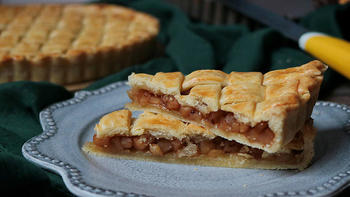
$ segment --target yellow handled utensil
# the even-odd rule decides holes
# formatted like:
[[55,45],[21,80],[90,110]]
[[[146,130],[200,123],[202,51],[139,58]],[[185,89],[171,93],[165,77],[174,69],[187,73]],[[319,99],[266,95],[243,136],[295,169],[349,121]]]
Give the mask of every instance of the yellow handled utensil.
[[299,42],[299,47],[325,63],[349,79],[350,79],[350,43],[344,40],[334,37],[322,33],[316,32],[308,32],[301,35]]
[[298,42],[301,49],[309,53],[349,79],[350,79],[350,43],[344,40],[337,38],[324,34],[317,32],[311,32],[305,28],[291,21],[286,19],[279,15],[264,9],[251,3],[250,1],[244,0],[221,0],[223,3],[241,13],[269,26],[274,29],[280,32],[285,36]]

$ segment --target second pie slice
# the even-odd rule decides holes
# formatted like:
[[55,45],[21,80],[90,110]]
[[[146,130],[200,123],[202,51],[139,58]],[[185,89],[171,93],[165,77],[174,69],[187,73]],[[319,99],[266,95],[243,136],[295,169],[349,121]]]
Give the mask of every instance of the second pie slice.
[[281,169],[297,169],[302,170],[308,166],[314,154],[313,145],[315,130],[312,126],[312,120],[308,120],[290,143],[282,148],[278,153],[271,153],[222,138],[203,128],[192,124],[188,124],[181,121],[165,115],[149,112],[145,112],[136,119],[131,118],[131,112],[127,110],[120,110],[108,114],[101,118],[95,129],[96,132],[92,142],[87,142],[83,147],[84,152],[101,156],[162,162],[209,166],[240,168]]
[[277,152],[293,140],[298,131],[302,129],[305,123],[310,117],[314,105],[317,99],[324,72],[327,68],[324,64],[318,61],[313,61],[298,67],[272,71],[265,74],[257,72],[232,72],[228,74],[218,70],[201,70],[195,71],[186,76],[179,72],[167,73],[158,72],[154,75],[144,74],[133,74],[129,76],[129,82],[131,89],[128,94],[132,101],[126,107],[132,110],[146,110],[170,115],[180,120],[208,128],[217,135],[230,140],[234,140],[242,144],[261,149],[271,153]]

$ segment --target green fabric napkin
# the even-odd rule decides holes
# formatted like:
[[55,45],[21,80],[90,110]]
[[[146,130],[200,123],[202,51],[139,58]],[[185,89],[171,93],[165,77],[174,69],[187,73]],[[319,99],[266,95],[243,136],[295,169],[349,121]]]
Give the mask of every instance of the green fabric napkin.
[[[299,65],[314,59],[297,48],[297,44],[285,38],[277,32],[267,28],[252,32],[246,27],[241,25],[223,26],[214,26],[192,22],[177,8],[160,1],[139,0],[137,1],[113,1],[153,15],[159,18],[161,25],[161,31],[158,39],[165,48],[165,55],[151,60],[144,64],[130,67],[96,82],[87,88],[87,90],[95,89],[116,81],[125,80],[131,72],[138,72],[153,73],[161,71],[179,71],[186,73],[199,69],[221,69],[226,72],[234,71],[261,71],[265,72],[272,69],[276,69]],[[15,194],[20,194],[42,196],[70,196],[60,176],[40,168],[25,160],[21,153],[21,147],[23,143],[32,137],[42,132],[38,116],[40,111],[45,107],[53,103],[70,98],[72,94],[60,86],[44,82],[15,82],[0,85],[0,191]],[[302,19],[301,23],[312,30],[318,30],[339,37],[349,39],[350,33],[348,22],[350,15],[350,5],[344,6],[330,6],[322,8]],[[321,90],[324,95],[330,92],[335,85],[345,79],[330,69],[326,74],[324,85]]]

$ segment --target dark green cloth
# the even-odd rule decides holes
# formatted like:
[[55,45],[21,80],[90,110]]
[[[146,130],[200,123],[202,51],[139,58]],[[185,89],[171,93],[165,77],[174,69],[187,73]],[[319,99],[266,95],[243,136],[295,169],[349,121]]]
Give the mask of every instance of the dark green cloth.
[[[161,71],[175,71],[179,70],[186,73],[199,69],[221,69],[226,72],[235,71],[265,71],[303,64],[313,59],[297,48],[297,44],[285,38],[278,33],[268,28],[252,32],[246,27],[241,25],[225,26],[214,26],[191,22],[180,10],[161,1],[138,0],[140,1],[119,1],[117,2],[151,14],[159,18],[161,22],[161,32],[158,38],[165,48],[165,55],[151,60],[144,64],[130,67],[96,82],[86,89],[90,90],[95,89],[116,81],[125,80],[131,72],[138,72],[153,73]],[[39,196],[66,196],[71,195],[65,187],[61,178],[57,175],[42,169],[26,161],[21,154],[21,146],[25,141],[42,132],[39,121],[38,114],[45,107],[53,103],[70,98],[73,95],[62,87],[44,82],[39,83],[29,82],[15,82],[0,85],[0,188],[2,192],[8,191],[15,194],[35,194]],[[350,15],[350,5],[345,6],[331,6],[320,9],[306,17],[300,22],[312,30],[319,30],[332,35],[349,39],[350,32],[348,22]],[[327,73],[322,92],[326,95],[339,81],[346,80],[330,69]]]

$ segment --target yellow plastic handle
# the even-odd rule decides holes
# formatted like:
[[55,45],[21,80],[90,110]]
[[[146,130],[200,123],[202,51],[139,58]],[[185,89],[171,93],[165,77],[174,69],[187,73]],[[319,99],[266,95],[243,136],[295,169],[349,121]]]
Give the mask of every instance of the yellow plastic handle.
[[302,35],[299,40],[299,44],[300,48],[301,48],[320,60],[329,66],[349,79],[350,79],[350,43],[344,40],[320,33],[316,32],[309,32]]

